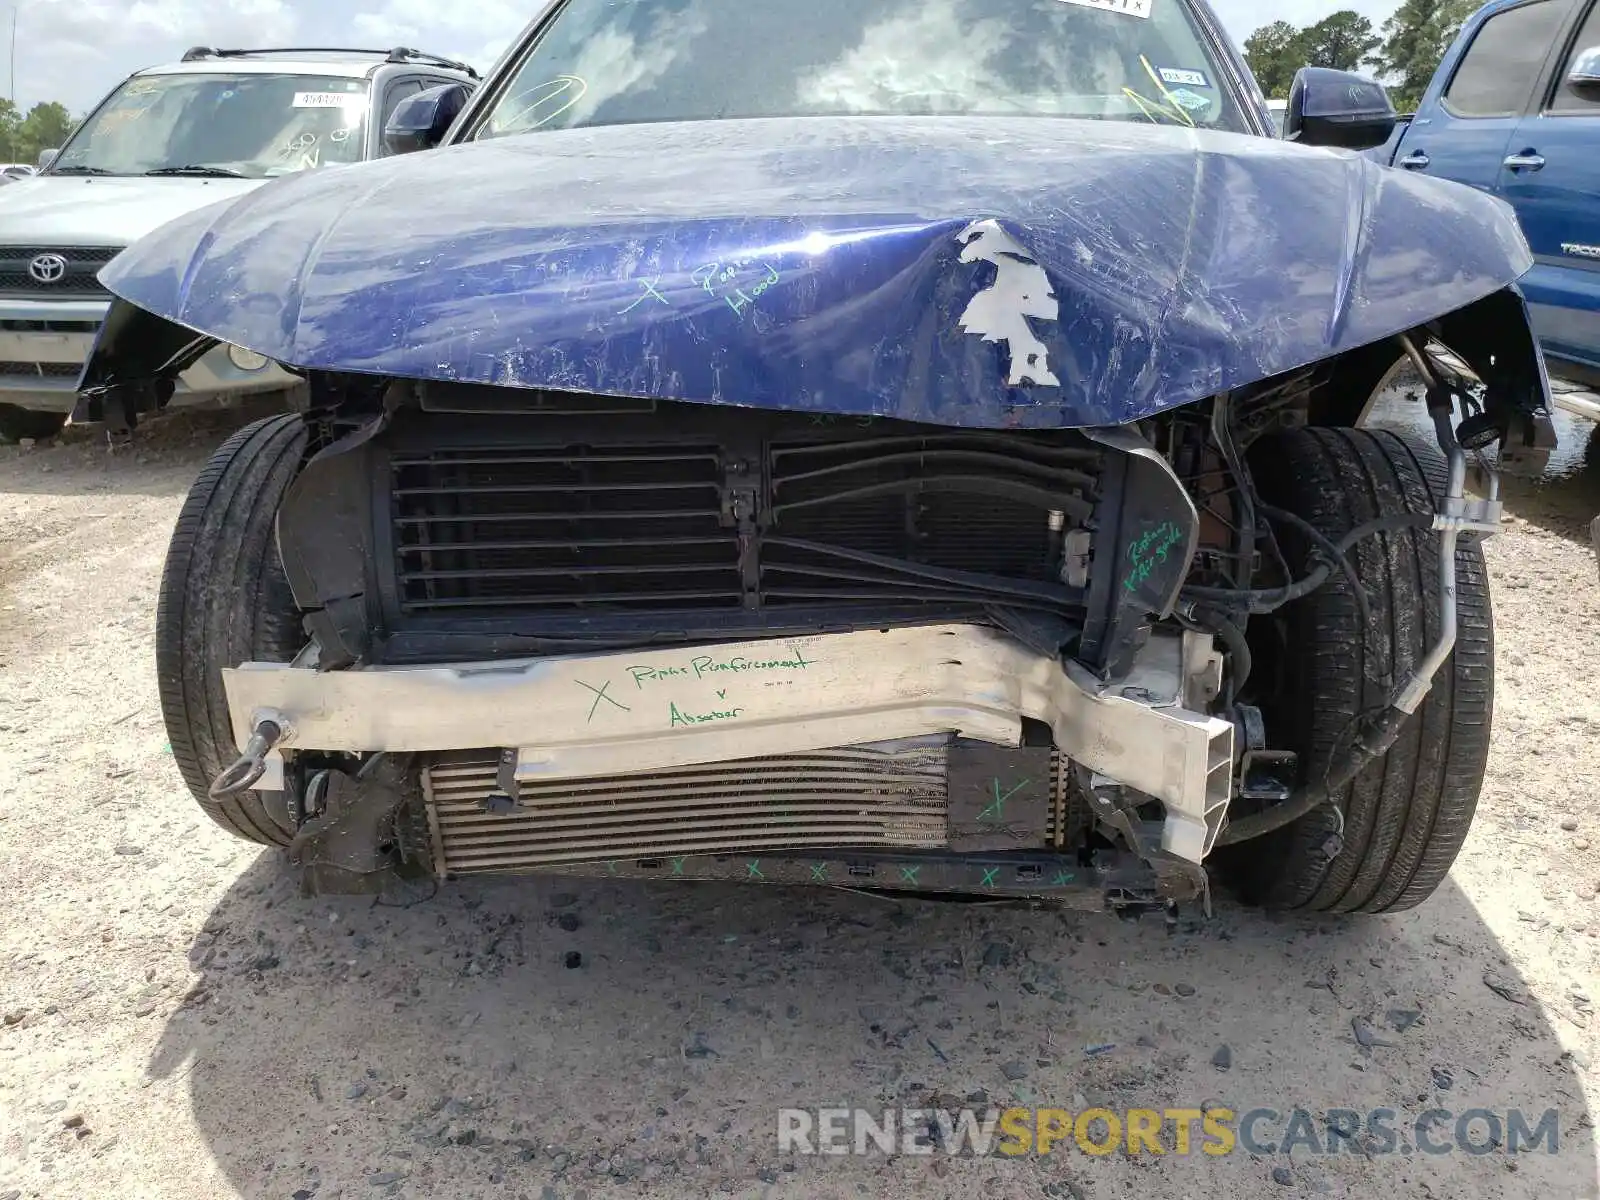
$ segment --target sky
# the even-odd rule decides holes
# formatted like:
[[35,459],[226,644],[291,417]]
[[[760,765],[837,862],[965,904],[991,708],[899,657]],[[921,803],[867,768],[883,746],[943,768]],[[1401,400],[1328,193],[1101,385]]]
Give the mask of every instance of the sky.
[[[59,100],[79,116],[134,69],[176,59],[190,46],[347,45],[384,47],[403,45],[463,59],[485,71],[531,16],[537,0],[17,0],[15,78],[5,71],[10,94],[23,110],[41,100]],[[1375,27],[1393,9],[1395,0],[1212,0],[1229,32],[1239,44],[1257,27],[1277,18],[1307,25],[1340,8],[1351,7],[1373,19]],[[10,40],[8,0],[0,0],[0,36]]]

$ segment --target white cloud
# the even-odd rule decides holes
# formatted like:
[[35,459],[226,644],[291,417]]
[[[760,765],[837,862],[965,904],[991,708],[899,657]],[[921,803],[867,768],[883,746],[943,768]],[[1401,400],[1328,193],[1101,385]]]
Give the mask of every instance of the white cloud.
[[[42,100],[61,100],[75,113],[83,113],[134,69],[174,59],[192,45],[359,44],[386,47],[402,44],[467,60],[486,70],[538,9],[536,0],[296,0],[14,0],[19,9],[15,78],[6,84],[23,108]],[[1358,0],[1346,6],[1334,0],[1218,0],[1217,9],[1230,34],[1240,44],[1256,27],[1278,18],[1306,25],[1341,7],[1353,7],[1378,23],[1394,8],[1391,0]],[[0,0],[0,39],[10,33],[6,0]]]
[[[43,100],[61,100],[75,113],[86,111],[133,69],[178,57],[192,45],[255,45],[292,42],[298,34],[300,0],[138,0],[130,5],[124,0],[19,0],[15,53],[16,77],[7,84],[22,108]],[[0,28],[9,39],[9,25]]]
[[[348,23],[359,45],[401,45],[467,61],[486,72],[506,46],[536,14],[537,0],[467,0],[463,3],[441,3],[437,0],[383,0],[374,11],[356,12]],[[303,8],[313,8],[319,0],[291,0]],[[335,5],[350,1],[334,0]]]

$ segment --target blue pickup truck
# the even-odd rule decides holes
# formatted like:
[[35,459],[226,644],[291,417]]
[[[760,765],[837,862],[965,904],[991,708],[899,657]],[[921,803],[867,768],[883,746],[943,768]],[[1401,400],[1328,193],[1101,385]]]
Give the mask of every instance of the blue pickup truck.
[[1520,283],[1553,381],[1553,402],[1573,412],[1600,420],[1600,306],[1600,0],[1491,0],[1468,20],[1446,54],[1412,118],[1401,118],[1386,145],[1366,153],[1398,168],[1454,180],[1502,197],[1514,208],[1536,263]]

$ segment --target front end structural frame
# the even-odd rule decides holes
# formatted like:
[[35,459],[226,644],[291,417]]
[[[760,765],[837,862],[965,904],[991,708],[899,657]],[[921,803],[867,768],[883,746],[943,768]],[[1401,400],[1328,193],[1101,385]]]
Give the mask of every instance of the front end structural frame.
[[1006,635],[979,626],[937,625],[686,648],[426,667],[376,667],[327,672],[284,664],[250,663],[222,673],[239,744],[266,718],[284,729],[279,749],[348,752],[439,752],[497,746],[506,749],[506,786],[617,775],[949,733],[1009,747],[1022,744],[1024,718],[1045,723],[1059,752],[1088,769],[1161,801],[1166,811],[1160,848],[1175,857],[1199,863],[1213,845],[1230,800],[1234,728],[1229,721],[1183,708],[1184,664],[1182,638],[1156,635],[1140,652],[1127,679],[1107,687],[1079,666],[1030,651]]

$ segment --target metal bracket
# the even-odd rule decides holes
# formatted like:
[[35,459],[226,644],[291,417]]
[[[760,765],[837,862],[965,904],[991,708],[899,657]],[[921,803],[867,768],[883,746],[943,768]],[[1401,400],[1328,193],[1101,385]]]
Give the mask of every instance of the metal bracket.
[[1497,472],[1489,471],[1488,486],[1491,492],[1490,498],[1481,500],[1465,497],[1446,497],[1442,511],[1435,514],[1432,525],[1434,531],[1475,532],[1490,535],[1500,532],[1503,519],[1503,503],[1498,497],[1499,484]]
[[1283,801],[1292,794],[1298,771],[1298,754],[1292,751],[1267,749],[1264,722],[1258,707],[1240,704],[1235,706],[1239,731],[1244,745],[1239,764],[1236,789],[1238,797],[1273,802]]

